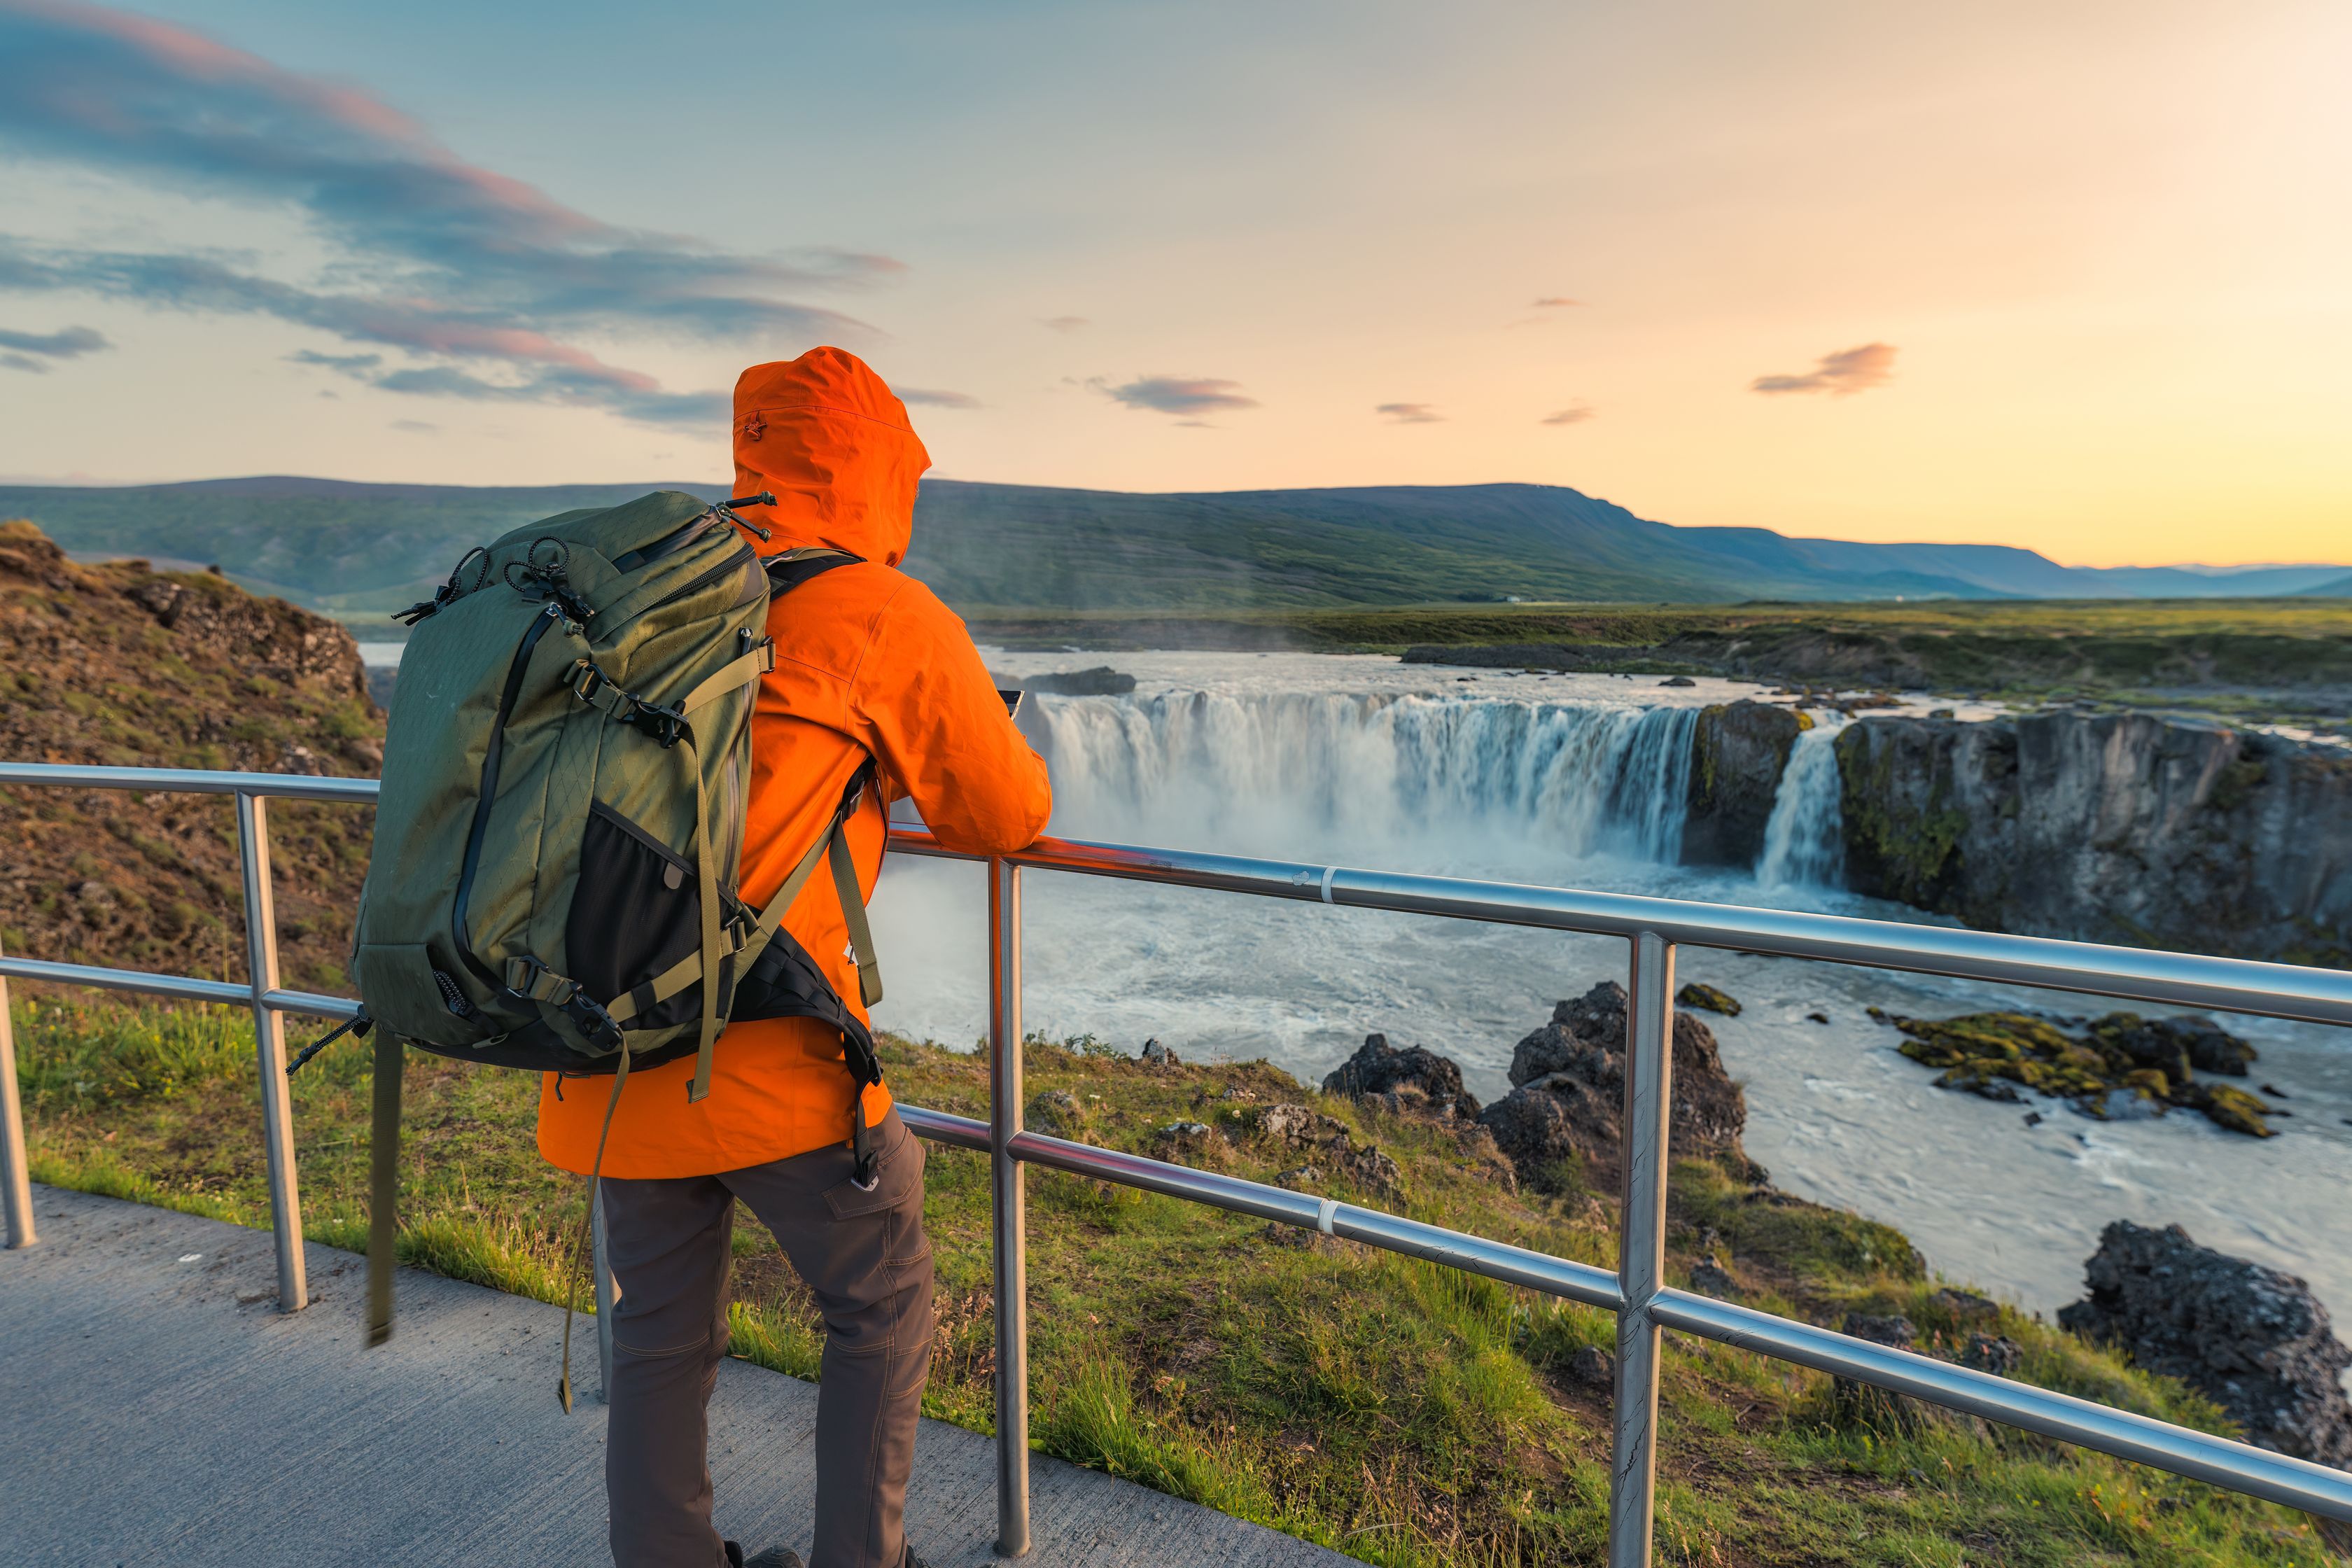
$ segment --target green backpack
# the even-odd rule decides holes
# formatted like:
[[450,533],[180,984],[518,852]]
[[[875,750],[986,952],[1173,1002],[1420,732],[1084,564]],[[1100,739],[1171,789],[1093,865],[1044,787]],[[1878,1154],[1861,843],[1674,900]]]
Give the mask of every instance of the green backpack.
[[823,858],[830,858],[868,1007],[882,993],[845,825],[874,778],[870,761],[855,774],[830,822],[762,911],[747,907],[735,889],[751,771],[751,721],[761,676],[772,667],[771,599],[857,556],[827,549],[794,550],[763,562],[741,535],[732,509],[770,496],[710,505],[680,492],[656,492],[615,508],[564,513],[514,531],[466,556],[435,596],[402,616],[413,627],[394,694],[371,861],[358,916],[352,971],[377,1040],[370,1342],[388,1336],[401,1043],[490,1066],[614,1077],[604,1131],[631,1067],[697,1056],[688,1100],[706,1097],[714,1041],[728,1020],[809,1016],[837,1028],[856,1085],[849,1133],[860,1179],[872,1179],[861,1089],[881,1077],[869,1033],[781,920]]

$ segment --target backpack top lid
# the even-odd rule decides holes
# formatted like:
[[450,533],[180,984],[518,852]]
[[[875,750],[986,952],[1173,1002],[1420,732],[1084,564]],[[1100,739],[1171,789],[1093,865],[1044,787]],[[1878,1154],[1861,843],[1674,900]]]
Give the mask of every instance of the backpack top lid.
[[775,505],[741,508],[745,519],[773,530],[774,538],[760,546],[763,555],[815,543],[896,567],[908,549],[917,486],[931,458],[912,427],[905,405],[861,359],[839,348],[819,347],[793,360],[755,365],[743,372],[735,388],[733,437],[737,495],[768,490],[776,496]]

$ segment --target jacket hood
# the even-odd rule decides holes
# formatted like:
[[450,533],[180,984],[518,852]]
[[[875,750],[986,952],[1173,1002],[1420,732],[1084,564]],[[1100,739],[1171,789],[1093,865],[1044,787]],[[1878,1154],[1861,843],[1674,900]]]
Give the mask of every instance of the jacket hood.
[[740,376],[734,394],[732,438],[736,469],[735,494],[772,491],[776,505],[739,509],[746,518],[774,529],[774,538],[757,546],[763,555],[803,545],[823,544],[896,567],[908,548],[917,484],[931,459],[910,423],[905,405],[861,359],[835,347],[818,347],[794,360],[753,365]]

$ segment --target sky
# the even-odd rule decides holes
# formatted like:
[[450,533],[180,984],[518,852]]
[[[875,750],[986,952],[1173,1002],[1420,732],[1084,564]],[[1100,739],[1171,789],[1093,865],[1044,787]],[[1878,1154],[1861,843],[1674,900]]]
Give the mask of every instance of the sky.
[[137,10],[0,0],[0,479],[120,483],[277,472],[467,485],[715,479],[727,473],[729,392],[741,367],[830,342],[861,353],[903,392],[942,477],[1142,490],[1517,481],[1572,486],[1658,520],[1843,538],[2011,543],[2078,564],[2352,561],[2352,8],[2338,1],[1649,4],[1155,3],[633,5],[183,0]]

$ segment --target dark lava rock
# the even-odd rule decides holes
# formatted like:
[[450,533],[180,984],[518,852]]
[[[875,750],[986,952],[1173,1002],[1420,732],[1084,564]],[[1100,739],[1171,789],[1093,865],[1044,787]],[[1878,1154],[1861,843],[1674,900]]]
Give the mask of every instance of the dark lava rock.
[[2119,1051],[2140,1068],[2158,1068],[2175,1081],[2187,1079],[2190,1069],[2243,1078],[2258,1054],[2251,1044],[2227,1033],[2209,1019],[2192,1015],[2147,1021],[2129,1013],[2116,1013],[2099,1019],[2089,1026],[2092,1039],[2102,1047]]
[[1799,733],[1811,725],[1811,720],[1782,705],[1744,700],[1704,708],[1694,728],[1682,858],[1686,864],[1754,866],[1762,853],[1765,831],[1787,763]]
[[1850,1336],[1892,1348],[1911,1349],[1917,1336],[1917,1330],[1908,1318],[1900,1314],[1880,1315],[1849,1312],[1843,1321],[1841,1331]]
[[1730,1273],[1713,1258],[1706,1258],[1693,1267],[1690,1278],[1690,1289],[1709,1297],[1726,1300],[1735,1298],[1739,1294],[1738,1285]]
[[1588,1386],[1607,1390],[1613,1388],[1616,1371],[1615,1360],[1612,1353],[1593,1346],[1586,1346],[1579,1349],[1569,1363],[1570,1373],[1578,1382]]
[[2352,1408],[2339,1382],[2352,1353],[2334,1334],[2327,1312],[2301,1279],[2195,1244],[2179,1225],[2158,1230],[2119,1220],[2107,1226],[2085,1269],[2089,1296],[2058,1312],[2062,1325],[2091,1340],[2121,1347],[2144,1369],[2181,1379],[2221,1405],[2256,1446],[2322,1464],[2352,1468]]
[[1383,1099],[1391,1111],[1417,1111],[1444,1118],[1476,1119],[1481,1110],[1477,1101],[1464,1089],[1460,1068],[1451,1059],[1415,1045],[1401,1051],[1391,1047],[1383,1034],[1372,1034],[1349,1060],[1323,1079],[1323,1091],[1363,1100]]
[[1961,1365],[2002,1376],[2011,1376],[2022,1363],[2023,1355],[2022,1347],[2015,1341],[2006,1336],[1972,1332],[1958,1359]]
[[1742,1011],[1741,1004],[1726,993],[1715,987],[1691,982],[1682,986],[1675,995],[1676,1006],[1710,1011],[1728,1016],[1738,1016]]
[[1179,1055],[1154,1037],[1147,1039],[1139,1055],[1139,1060],[1145,1066],[1157,1069],[1171,1068],[1181,1065]]
[[1696,682],[1689,677],[1677,675],[1662,679],[1658,684],[1664,688],[1680,688],[1684,689],[1694,688]]
[[[1527,1180],[1574,1153],[1604,1171],[1617,1167],[1621,1157],[1627,995],[1622,985],[1608,980],[1581,997],[1558,1004],[1551,1022],[1518,1042],[1508,1074],[1515,1091],[1480,1117]],[[1738,1152],[1745,1118],[1744,1094],[1725,1071],[1713,1034],[1690,1013],[1676,1011],[1673,1037],[1673,1082],[1670,1153],[1676,1156],[1712,1152]]]
[[1934,1305],[1962,1321],[1995,1320],[1999,1314],[1999,1304],[1991,1299],[1977,1293],[1946,1287],[1937,1289],[1929,1300]]

